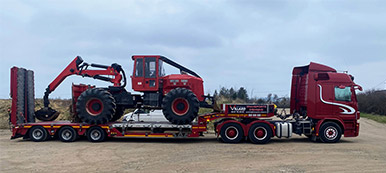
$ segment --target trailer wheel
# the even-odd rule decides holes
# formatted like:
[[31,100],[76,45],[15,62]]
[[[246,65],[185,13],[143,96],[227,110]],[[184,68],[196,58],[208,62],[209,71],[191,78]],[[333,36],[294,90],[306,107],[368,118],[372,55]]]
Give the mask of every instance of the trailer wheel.
[[272,136],[272,131],[270,126],[264,123],[258,123],[254,124],[250,127],[248,135],[251,142],[257,144],[263,144],[268,143]]
[[32,141],[38,142],[45,141],[48,137],[48,133],[46,129],[45,129],[41,126],[33,126],[29,131],[29,136]]
[[323,123],[320,128],[319,131],[320,140],[323,142],[328,143],[335,143],[339,141],[342,135],[342,130],[340,126],[334,122],[325,122],[327,123]]
[[242,127],[239,124],[235,123],[227,123],[221,127],[221,133],[220,131],[221,139],[226,143],[238,143],[243,139],[244,135]]
[[72,142],[76,140],[78,136],[77,132],[72,127],[66,126],[64,127],[62,127],[59,131],[59,139],[63,142]]
[[170,123],[177,124],[188,124],[190,123],[197,117],[199,108],[199,102],[195,94],[190,90],[183,88],[176,88],[172,90],[163,98],[162,108],[163,106],[163,115],[164,113],[166,119],[168,119]]
[[76,104],[76,105],[78,116],[82,121],[91,124],[101,124],[109,122],[111,120],[112,116],[115,112],[115,107],[116,107],[114,98],[112,96],[108,91],[98,88],[92,88],[87,90],[80,95]]
[[105,140],[106,136],[106,134],[104,130],[98,126],[93,126],[95,127],[91,127],[87,132],[87,139],[91,142],[101,142]]
[[114,122],[121,118],[124,112],[124,108],[120,106],[117,106],[116,110],[115,108],[115,113],[110,121],[113,122]]

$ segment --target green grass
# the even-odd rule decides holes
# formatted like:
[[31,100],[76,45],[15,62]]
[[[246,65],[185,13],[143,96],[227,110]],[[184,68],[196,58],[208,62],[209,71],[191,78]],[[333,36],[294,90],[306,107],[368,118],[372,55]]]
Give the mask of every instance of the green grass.
[[381,116],[383,115],[378,115],[365,113],[361,113],[360,116],[365,118],[373,120],[381,123],[385,123],[386,125],[386,117],[385,115]]

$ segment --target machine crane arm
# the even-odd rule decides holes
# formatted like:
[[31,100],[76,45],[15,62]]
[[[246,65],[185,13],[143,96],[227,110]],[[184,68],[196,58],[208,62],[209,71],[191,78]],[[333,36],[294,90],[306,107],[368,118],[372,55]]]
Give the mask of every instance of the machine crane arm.
[[[51,120],[57,117],[58,112],[49,107],[50,102],[48,97],[50,93],[54,91],[68,76],[74,75],[78,75],[84,77],[88,77],[113,83],[114,87],[125,87],[126,83],[126,77],[124,72],[121,66],[115,63],[110,66],[95,64],[89,64],[83,61],[83,59],[79,56],[77,56],[48,86],[45,91],[43,99],[44,103],[44,108],[35,112],[36,118],[43,120]],[[88,70],[89,66],[97,68],[102,68],[102,70]],[[121,83],[122,77],[123,75],[124,81],[123,86]]]

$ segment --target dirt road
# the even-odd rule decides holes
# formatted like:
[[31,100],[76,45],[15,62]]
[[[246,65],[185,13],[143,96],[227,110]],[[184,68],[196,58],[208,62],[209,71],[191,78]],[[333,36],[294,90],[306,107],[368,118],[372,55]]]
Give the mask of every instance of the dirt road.
[[386,125],[362,118],[360,136],[356,138],[342,138],[341,143],[333,144],[313,143],[304,137],[296,137],[289,139],[279,139],[275,138],[267,145],[254,145],[249,143],[233,144],[219,143],[212,133],[203,138],[191,139],[114,139],[101,143],[91,143],[82,138],[74,143],[65,143],[55,140],[39,143],[19,139],[9,140],[11,133],[7,130],[0,130],[0,172],[80,172],[132,172],[136,171],[143,172],[262,172],[326,172],[330,171],[349,172],[386,172]]

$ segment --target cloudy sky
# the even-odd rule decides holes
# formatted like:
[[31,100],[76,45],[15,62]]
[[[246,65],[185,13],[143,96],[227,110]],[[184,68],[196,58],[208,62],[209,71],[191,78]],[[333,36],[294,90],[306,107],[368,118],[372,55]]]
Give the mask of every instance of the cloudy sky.
[[[168,57],[198,73],[204,80],[205,91],[212,93],[220,87],[245,87],[254,97],[263,97],[270,93],[275,93],[281,96],[289,95],[290,89],[291,71],[294,66],[306,65],[311,61],[329,65],[340,71],[346,71],[355,76],[355,82],[367,89],[377,88],[381,89],[385,88],[386,74],[386,1],[234,1],[116,1],[46,1],[42,0],[34,1],[0,0],[0,71],[1,75],[0,98],[9,98],[9,69],[14,66],[35,70],[35,85],[36,97],[42,97],[45,88],[64,68],[75,56],[80,55],[86,62],[104,64],[108,65],[114,62],[121,64],[128,73],[132,73],[133,63],[130,56],[138,54],[159,54]],[[71,83],[84,83],[105,86],[109,84],[72,75],[61,85],[50,97],[71,98]],[[131,90],[130,84],[126,89]]]

